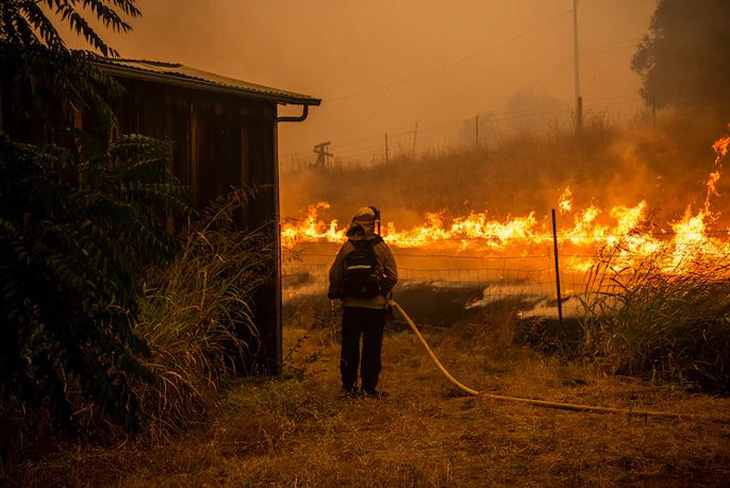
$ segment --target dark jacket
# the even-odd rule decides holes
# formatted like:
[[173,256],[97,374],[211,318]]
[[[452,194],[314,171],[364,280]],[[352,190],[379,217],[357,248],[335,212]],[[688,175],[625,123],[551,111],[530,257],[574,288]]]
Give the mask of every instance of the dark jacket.
[[[374,224],[370,222],[353,221],[347,233],[348,241],[343,244],[332,265],[329,276],[330,282],[330,296],[342,289],[346,257],[356,248],[352,241],[375,239],[379,237],[374,233]],[[388,291],[397,283],[398,276],[396,263],[392,253],[387,245],[382,240],[373,246],[377,261],[378,269],[376,269],[379,276],[383,276],[382,288]],[[343,297],[343,306],[376,309],[384,309],[387,305],[387,299],[385,295],[379,295],[373,298],[361,298]]]

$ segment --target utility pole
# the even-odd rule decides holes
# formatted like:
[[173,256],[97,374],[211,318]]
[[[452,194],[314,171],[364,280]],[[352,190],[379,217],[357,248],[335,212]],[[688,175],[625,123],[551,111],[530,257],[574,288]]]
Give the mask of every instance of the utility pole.
[[418,121],[416,121],[414,131],[413,144],[412,153],[412,157],[415,158],[416,152],[416,146],[418,131],[418,125],[419,125]]
[[580,90],[579,59],[579,43],[578,20],[578,6],[579,0],[574,0],[573,18],[574,22],[574,66],[575,88],[576,112],[576,130],[578,134],[582,131],[583,121],[583,102]]
[[389,151],[388,138],[388,134],[389,133],[385,132],[385,160],[386,164],[389,164]]
[[311,167],[313,169],[317,169],[324,170],[328,169],[328,158],[334,156],[333,154],[329,153],[327,149],[331,142],[327,141],[314,146],[313,152],[317,154],[317,158],[315,162]]

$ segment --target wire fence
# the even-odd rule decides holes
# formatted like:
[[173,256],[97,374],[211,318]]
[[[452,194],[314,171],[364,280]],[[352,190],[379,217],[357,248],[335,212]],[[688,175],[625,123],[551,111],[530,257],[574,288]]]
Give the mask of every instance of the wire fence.
[[[398,264],[398,284],[394,291],[396,295],[407,290],[427,289],[431,293],[447,289],[471,290],[471,297],[464,307],[471,308],[486,306],[501,300],[514,300],[525,305],[524,316],[558,317],[557,281],[554,255],[547,253],[524,255],[464,255],[444,253],[415,253],[397,249],[394,255]],[[329,279],[329,270],[336,253],[302,251],[296,254],[296,258],[285,261],[283,268],[283,296],[285,300],[305,296],[326,295]],[[560,267],[561,303],[568,315],[578,309],[576,296],[584,291],[586,272]]]
[[[582,300],[598,293],[613,293],[622,286],[614,278],[627,269],[640,269],[643,263],[651,263],[652,267],[643,269],[675,276],[698,272],[715,274],[714,279],[730,279],[730,235],[727,230],[707,230],[700,232],[664,232],[602,236],[603,240],[591,243],[571,244],[569,238],[557,236],[538,240],[514,237],[503,243],[508,247],[490,250],[438,251],[425,248],[393,248],[398,267],[399,283],[393,292],[422,289],[434,296],[441,290],[469,290],[471,297],[463,304],[465,308],[484,307],[501,300],[515,301],[522,316],[551,317],[571,316],[582,313]],[[304,243],[283,262],[283,296],[285,300],[308,295],[325,295],[329,282],[328,272],[340,247],[337,243]],[[637,237],[653,239],[652,253],[646,255],[641,246],[632,247],[621,244]],[[682,238],[683,245],[676,245],[676,238]],[[608,237],[612,237],[612,245],[605,244]],[[600,264],[602,276],[595,274]],[[708,268],[704,263],[713,263]]]

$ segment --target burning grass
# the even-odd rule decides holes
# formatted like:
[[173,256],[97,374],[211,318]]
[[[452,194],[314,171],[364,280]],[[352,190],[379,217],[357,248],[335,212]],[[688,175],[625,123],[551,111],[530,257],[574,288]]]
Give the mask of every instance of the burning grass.
[[[637,269],[660,258],[666,273],[695,275],[686,257],[700,247],[724,258],[730,254],[729,228],[720,222],[728,217],[713,206],[721,195],[720,188],[724,159],[729,155],[730,137],[724,137],[710,145],[715,154],[714,164],[694,200],[685,196],[680,200],[684,213],[659,220],[657,206],[668,205],[676,208],[677,202],[657,201],[653,211],[646,197],[630,204],[598,205],[594,199],[579,206],[570,187],[562,183],[551,198],[557,198],[553,205],[561,211],[555,237],[547,213],[531,210],[517,216],[507,214],[502,220],[489,211],[476,211],[472,202],[483,190],[464,196],[463,204],[425,212],[421,224],[407,226],[385,221],[382,234],[386,242],[395,249],[399,262],[422,258],[419,264],[402,268],[406,279],[431,282],[446,274],[446,283],[462,281],[462,270],[467,281],[473,280],[470,272],[475,271],[477,282],[487,285],[511,285],[522,274],[537,273],[528,278],[541,288],[544,284],[539,274],[549,270],[541,260],[552,255],[553,238],[560,249],[562,273],[584,274],[601,262],[594,257],[597,249],[608,249],[612,255],[613,267]],[[291,248],[304,248],[328,244],[336,245],[344,241],[346,228],[336,220],[324,221],[319,215],[331,207],[325,201],[310,205],[306,218],[286,222],[282,229],[282,243]],[[493,186],[495,178],[485,173],[487,165],[475,166],[465,155],[465,163],[452,161],[448,171],[470,173],[471,182]],[[413,178],[425,178],[428,173],[440,174],[448,164],[444,160],[434,167],[434,161],[427,161],[426,169],[414,170]],[[636,170],[647,167],[634,164],[630,175],[617,175],[629,180],[645,175]],[[606,158],[611,152],[592,147],[589,158]],[[371,168],[372,173],[398,173],[402,168]],[[397,207],[393,214],[400,215],[414,214],[415,203],[405,213]],[[431,194],[451,200],[442,189]],[[390,181],[383,181],[378,192],[391,185]],[[453,179],[441,174],[440,184]],[[534,195],[521,203],[522,207],[535,199]],[[310,251],[307,259],[316,260],[317,254]],[[514,190],[530,182],[519,181]],[[697,204],[699,193],[703,194],[703,203]],[[572,285],[585,285],[582,278]],[[502,270],[493,267],[502,260]],[[658,131],[651,137],[663,139]],[[663,175],[657,174],[653,180],[660,181]],[[510,160],[499,149],[495,152]],[[549,150],[550,144],[543,143],[544,149]],[[532,260],[526,267],[521,261]],[[507,261],[522,268],[507,265]],[[550,208],[542,202],[542,209]],[[651,161],[658,156],[650,154]]]
[[[556,194],[563,225],[558,227],[556,237],[566,309],[574,316],[585,310],[583,352],[614,374],[631,374],[668,379],[714,391],[727,392],[730,387],[730,348],[729,309],[727,299],[730,264],[730,242],[719,203],[723,164],[730,151],[730,137],[724,137],[710,145],[715,155],[713,166],[700,189],[702,203],[684,199],[684,214],[658,221],[658,210],[652,210],[645,199],[634,205],[620,204],[601,208],[593,203],[576,206],[572,189],[563,185]],[[394,249],[401,268],[402,282],[433,285],[448,295],[452,288],[481,285],[484,296],[468,303],[469,309],[505,299],[532,304],[520,316],[541,319],[556,312],[557,296],[551,289],[556,280],[551,256],[553,237],[548,220],[531,211],[524,216],[494,219],[490,213],[470,211],[456,216],[445,210],[425,213],[425,223],[408,228],[385,222],[383,229],[384,240]],[[345,226],[321,220],[318,213],[330,207],[325,201],[309,207],[307,218],[289,222],[282,230],[283,243],[306,250],[300,255],[323,268],[322,257],[331,263],[331,255],[313,252],[311,246],[335,245],[344,240]],[[575,345],[561,339],[545,344],[548,335],[522,328],[531,336],[540,336],[536,342],[528,337],[527,343],[542,343],[545,349],[575,352]],[[443,300],[431,307],[447,316],[455,314]],[[299,283],[290,288],[294,295],[308,291]],[[583,287],[587,293],[582,303],[575,292]],[[324,275],[312,274],[314,281],[325,282]],[[540,319],[531,325],[541,328]]]
[[[582,145],[576,145],[572,135],[560,134],[553,140],[539,140],[528,133],[483,153],[459,151],[368,168],[353,168],[325,173],[309,172],[283,176],[284,185],[297,189],[288,193],[284,203],[292,217],[308,207],[305,217],[286,221],[281,233],[286,246],[304,242],[342,242],[348,212],[363,204],[362,193],[349,191],[353,182],[374,182],[368,188],[369,203],[382,207],[385,219],[382,233],[392,246],[411,249],[506,251],[514,255],[525,247],[551,241],[549,208],[560,209],[558,228],[560,242],[585,247],[615,242],[635,228],[649,213],[662,214],[657,235],[644,235],[647,245],[635,248],[648,253],[661,240],[671,240],[673,234],[697,233],[697,228],[673,227],[695,220],[718,225],[722,212],[711,216],[710,197],[716,197],[729,187],[721,178],[723,158],[727,155],[728,138],[718,140],[697,134],[698,126],[684,122],[684,126],[624,131],[601,129],[594,138],[592,129],[588,131]],[[717,153],[714,168],[708,167],[710,146]],[[695,209],[690,216],[683,214],[691,204]],[[696,185],[704,178],[707,185]]]

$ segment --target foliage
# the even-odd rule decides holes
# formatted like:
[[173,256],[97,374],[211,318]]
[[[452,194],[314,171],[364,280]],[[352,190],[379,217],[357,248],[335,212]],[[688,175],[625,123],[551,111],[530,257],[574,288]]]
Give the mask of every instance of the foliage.
[[60,107],[67,117],[74,109],[91,108],[100,113],[108,120],[114,117],[105,101],[106,92],[118,93],[121,88],[91,63],[97,56],[86,50],[70,50],[56,27],[60,23],[66,23],[71,31],[83,38],[91,48],[105,57],[110,56],[117,57],[118,53],[104,41],[87,18],[92,16],[107,29],[116,32],[129,32],[131,27],[123,17],[135,18],[141,15],[133,0],[8,0],[0,2],[0,65],[2,69],[0,80],[5,91],[3,97],[6,105],[4,109],[5,131],[13,134],[11,123],[15,120],[49,119],[54,108]]
[[169,144],[134,134],[111,142],[92,158],[73,150],[16,144],[6,137],[0,139],[0,270],[0,389],[6,406],[51,406],[65,425],[73,424],[72,405],[80,398],[89,397],[95,406],[98,416],[132,429],[138,425],[139,404],[128,384],[130,379],[152,379],[150,372],[139,363],[138,356],[149,354],[148,346],[133,332],[141,289],[137,279],[143,269],[173,257],[179,245],[164,229],[165,208],[171,215],[188,213],[188,206],[180,199],[181,189],[165,168],[170,151]]
[[[638,375],[678,381],[686,385],[719,392],[730,390],[730,300],[730,266],[728,256],[711,256],[682,263],[682,273],[666,272],[666,256],[659,254],[631,268],[618,269],[613,259],[614,254],[603,255],[601,263],[592,270],[585,302],[586,314],[583,323],[585,336],[584,353],[613,373]],[[701,250],[694,250],[690,255],[701,256]]]
[[[81,51],[56,54],[40,48],[20,50],[13,46],[0,43],[0,64],[2,71],[0,78],[4,92],[3,130],[15,136],[24,136],[26,140],[37,141],[43,140],[43,133],[23,133],[24,126],[33,125],[40,121],[48,123],[55,131],[71,125],[71,116],[74,112],[89,109],[103,121],[114,121],[114,115],[106,100],[110,96],[118,96],[121,92],[121,86],[98,69],[93,63],[95,55]],[[58,120],[58,115],[62,116],[64,120]]]
[[726,103],[726,92],[730,82],[730,66],[727,62],[727,50],[730,43],[730,3],[725,0],[659,0],[653,16],[649,33],[641,43],[632,61],[632,67],[643,79],[642,95],[650,104],[655,96],[658,107],[668,106],[713,109],[720,105],[726,117],[730,108]]
[[267,268],[275,251],[260,233],[236,230],[234,220],[248,196],[241,190],[221,199],[210,207],[203,220],[189,228],[183,251],[170,265],[153,269],[143,281],[144,298],[140,303],[140,319],[133,331],[149,345],[152,355],[141,362],[159,379],[154,383],[136,382],[134,388],[146,413],[153,418],[149,426],[152,434],[172,430],[197,420],[206,410],[219,383],[242,367],[247,367],[256,351],[257,335],[249,300],[258,286],[267,280]]
[[89,12],[107,29],[117,32],[130,32],[132,27],[121,17],[125,15],[132,18],[140,16],[140,11],[135,7],[135,0],[7,0],[0,3],[0,40],[27,49],[43,47],[56,54],[68,51],[64,40],[56,28],[53,19],[67,24],[70,29],[85,40],[93,48],[105,56],[118,56],[117,51],[110,47],[97,33],[84,15],[84,11]]

